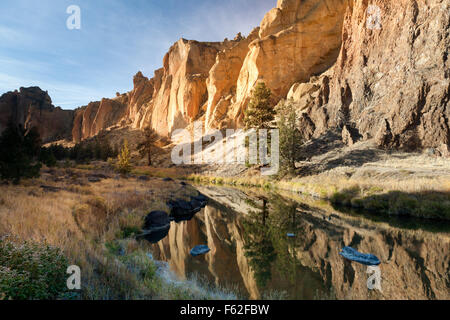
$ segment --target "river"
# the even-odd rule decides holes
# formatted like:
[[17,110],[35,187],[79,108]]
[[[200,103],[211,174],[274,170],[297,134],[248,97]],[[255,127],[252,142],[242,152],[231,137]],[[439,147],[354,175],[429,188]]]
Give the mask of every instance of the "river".
[[[392,299],[450,299],[450,224],[443,222],[432,222],[407,218],[379,217],[373,214],[356,213],[334,208],[325,202],[302,196],[233,188],[209,186],[195,186],[199,191],[210,198],[208,205],[190,220],[177,223],[172,222],[169,232],[155,239],[152,247],[154,259],[167,262],[173,272],[182,280],[195,276],[205,279],[214,286],[232,290],[243,299]],[[345,260],[338,254],[344,246],[350,246],[361,252],[374,254],[381,260],[380,271],[380,290],[368,288],[367,281],[369,277],[367,266]],[[203,256],[193,257],[188,252],[198,244],[207,244],[212,251]]]

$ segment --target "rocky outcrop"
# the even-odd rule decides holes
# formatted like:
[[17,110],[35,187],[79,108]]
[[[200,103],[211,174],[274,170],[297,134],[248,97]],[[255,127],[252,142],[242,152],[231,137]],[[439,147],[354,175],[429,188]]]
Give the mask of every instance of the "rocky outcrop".
[[86,106],[76,110],[75,115],[72,132],[73,139],[75,142],[79,142],[85,139],[98,135],[101,131],[113,126],[119,125],[121,120],[124,118],[128,110],[127,105],[123,100],[123,97],[119,97],[115,99],[103,99],[99,102],[92,102]]
[[21,125],[27,130],[33,127],[37,128],[44,143],[51,141],[71,138],[71,130],[74,117],[74,112],[69,110],[62,110],[61,108],[53,106],[51,99],[48,94],[37,87],[32,87],[28,88],[22,88],[18,91],[10,92],[6,93],[0,97],[0,134],[5,129],[10,122],[14,124]]
[[230,106],[235,102],[234,98],[236,94],[238,78],[246,56],[248,52],[248,47],[251,42],[258,38],[259,28],[255,28],[246,39],[240,35],[233,46],[218,53],[215,65],[211,68],[207,82],[208,94],[208,101],[206,113],[205,124],[207,128],[219,128],[230,125],[230,117],[226,118],[227,114],[231,114]]
[[[239,33],[234,40],[219,42],[200,42],[181,39],[172,46],[164,58],[163,68],[156,71],[154,77],[149,80],[139,73],[134,77],[134,89],[130,92],[120,96],[127,110],[121,120],[135,128],[150,126],[162,135],[169,135],[173,130],[184,128],[197,119],[203,120],[207,128],[237,127],[242,124],[242,115],[254,87],[258,81],[264,81],[274,94],[275,102],[286,96],[293,83],[300,81],[307,81],[311,75],[325,71],[335,62],[341,45],[341,32],[345,11],[350,1],[346,0],[332,1],[323,1],[312,0],[304,1],[280,0],[275,8],[268,13],[259,27],[254,29],[246,38]],[[85,115],[79,117],[86,125],[75,124],[76,136],[84,139],[98,133],[99,125],[92,129],[94,119],[90,113],[98,107],[94,104],[86,107]],[[84,128],[80,135],[79,128]]]
[[231,42],[204,43],[182,39],[171,47],[169,51],[164,58],[164,68],[160,75],[161,77],[161,86],[154,96],[152,103],[152,112],[150,124],[159,134],[166,135],[176,129],[180,129],[185,127],[193,121],[198,115],[203,106],[207,101],[208,96],[206,83],[210,70],[216,61],[216,57],[219,52],[227,47],[231,46]]
[[[342,33],[343,44],[337,62],[327,74],[325,83],[317,83],[317,79],[313,79],[308,85],[320,85],[314,92],[319,96],[319,90],[324,91],[323,99],[312,99],[312,101],[302,101],[297,98],[299,108],[303,110],[303,116],[312,122],[314,127],[313,136],[319,136],[331,127],[354,128],[365,139],[375,139],[381,147],[412,150],[430,147],[443,149],[450,144],[449,73],[448,55],[450,44],[449,32],[450,22],[448,1],[438,0],[426,1],[391,1],[377,2],[377,6],[369,6],[367,1],[355,0],[353,6],[349,6]],[[298,96],[309,95],[305,86],[301,89],[297,83],[291,90]]]
[[[185,127],[193,121],[206,106],[208,98],[207,81],[211,68],[215,64],[217,54],[223,50],[233,46],[240,40],[219,42],[200,42],[181,39],[173,45],[165,56],[163,63],[164,67],[156,71],[152,79],[145,78],[140,71],[134,76],[134,87],[132,91],[122,95],[113,100],[105,99],[100,103],[95,102],[82,109],[74,126],[74,136],[84,139],[94,136],[101,130],[115,124],[129,125],[135,128],[143,128],[151,125],[160,135],[167,136],[175,129],[180,129]],[[105,119],[106,110],[113,110],[114,114]]]
[[286,97],[292,85],[296,82],[305,82],[313,75],[323,72],[333,65],[338,55],[341,44],[341,31],[345,13],[351,1],[343,0],[324,0],[320,1],[314,0],[299,1],[291,0],[279,0],[276,7],[269,12],[262,21],[258,39],[251,44],[237,83],[236,108],[240,111],[237,124],[242,120],[242,113],[250,99],[252,90],[258,81],[264,81],[271,90],[276,100]]
[[[163,68],[156,70],[153,78],[149,79],[139,72],[134,76],[134,90],[111,99],[94,102],[71,113],[57,109],[54,113],[42,113],[42,106],[32,108],[21,102],[16,115],[24,124],[31,109],[39,111],[39,120],[54,123],[44,125],[54,129],[42,129],[47,138],[71,135],[65,131],[67,118],[74,117],[72,134],[75,142],[89,138],[108,128],[130,126],[136,130],[150,126],[163,136],[170,135],[174,130],[188,127],[194,120],[203,120],[207,129],[242,126],[243,114],[255,85],[263,80],[273,93],[274,103],[286,98],[293,99],[297,107],[301,129],[306,139],[318,137],[331,129],[341,129],[344,142],[351,145],[359,140],[374,139],[381,147],[407,149],[434,148],[441,155],[448,154],[450,142],[449,77],[449,2],[444,0],[423,0],[377,1],[371,4],[363,0],[278,0],[276,7],[267,13],[260,25],[245,38],[239,33],[232,42],[226,39],[222,42],[203,42],[181,39],[174,44],[164,58]],[[3,104],[16,105],[15,93],[2,97]],[[12,113],[4,106],[0,113],[3,123]],[[36,119],[36,112],[32,112],[29,121]],[[45,117],[54,117],[59,121],[51,121]]]
[[146,106],[153,96],[155,88],[155,79],[150,80],[143,76],[142,72],[138,72],[133,79],[134,86],[132,91],[124,94],[117,93],[115,99],[102,99],[102,101],[92,102],[86,106],[77,109],[73,126],[73,141],[78,142],[93,137],[103,130],[113,127],[128,125],[132,125],[136,128],[141,128],[140,122],[145,116],[147,111]]

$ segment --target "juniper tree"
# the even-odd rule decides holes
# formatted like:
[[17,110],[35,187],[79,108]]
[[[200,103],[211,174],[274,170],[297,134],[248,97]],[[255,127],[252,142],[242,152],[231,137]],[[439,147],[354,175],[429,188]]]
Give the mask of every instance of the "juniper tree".
[[[271,123],[275,118],[276,112],[274,109],[271,98],[271,90],[266,86],[264,82],[259,82],[253,90],[252,97],[244,114],[244,124],[246,130],[255,129],[257,134],[262,130],[271,128]],[[259,154],[259,159],[260,163],[265,164],[267,163],[267,155],[263,155]],[[269,146],[271,141],[271,136],[267,135],[267,146]],[[261,141],[258,138],[257,147],[259,151]],[[248,137],[246,139],[246,146],[250,145]]]
[[292,100],[280,103],[277,108],[278,118],[278,123],[280,142],[280,153],[281,167],[291,173],[295,172],[295,163],[299,156],[300,146],[302,145],[303,139],[302,135],[299,129],[298,120],[293,102]]
[[271,90],[267,88],[264,82],[258,83],[253,92],[252,97],[244,114],[245,115],[244,119],[245,129],[270,129],[270,123],[274,120],[276,113],[271,102]]
[[39,134],[36,128],[27,131],[21,126],[10,124],[3,133],[0,138],[0,175],[1,179],[11,181],[16,184],[19,183],[21,178],[31,178],[38,177],[40,173],[41,164],[37,161],[41,146],[41,142]]
[[155,143],[158,141],[159,137],[155,130],[147,126],[144,130],[144,141],[140,143],[137,147],[138,151],[140,152],[141,156],[147,156],[148,166],[152,166],[152,152],[155,146]]

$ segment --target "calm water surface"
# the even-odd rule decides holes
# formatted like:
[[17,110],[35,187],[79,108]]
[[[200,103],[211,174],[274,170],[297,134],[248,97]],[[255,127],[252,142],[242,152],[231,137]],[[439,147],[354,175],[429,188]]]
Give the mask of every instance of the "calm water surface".
[[[198,190],[210,198],[209,205],[190,220],[172,224],[170,230],[157,236],[153,245],[153,254],[156,259],[168,262],[171,269],[179,278],[184,279],[197,275],[220,287],[233,289],[240,297],[253,299],[282,297],[288,299],[450,299],[450,225],[446,223],[427,222],[423,220],[391,218],[345,212],[313,199],[223,187],[197,186]],[[344,260],[338,253],[345,246],[351,246],[361,252],[375,254],[381,261],[381,291],[367,289],[368,276],[366,266]],[[189,251],[198,244],[206,244],[212,249],[208,254],[195,258],[190,256]]]

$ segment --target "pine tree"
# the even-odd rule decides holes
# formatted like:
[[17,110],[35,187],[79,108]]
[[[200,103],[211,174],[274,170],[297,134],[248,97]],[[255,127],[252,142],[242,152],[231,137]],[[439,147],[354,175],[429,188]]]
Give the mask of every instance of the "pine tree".
[[258,83],[253,92],[252,97],[249,104],[247,109],[245,112],[244,123],[247,130],[252,128],[255,129],[270,129],[270,123],[274,120],[276,113],[271,102],[271,90],[267,88],[264,82]]
[[130,173],[132,168],[131,163],[131,157],[128,145],[128,141],[126,140],[125,140],[122,148],[118,156],[117,168],[120,173],[125,174]]
[[278,123],[280,142],[280,153],[281,167],[291,173],[295,172],[295,163],[299,156],[300,146],[302,145],[303,139],[301,132],[299,130],[297,115],[292,101],[288,101],[280,104],[277,109],[278,115]]
[[141,156],[147,156],[148,166],[152,166],[152,150],[155,146],[155,143],[158,141],[159,137],[155,130],[149,127],[146,127],[144,131],[144,141],[137,146],[138,151],[140,152]]
[[23,127],[10,124],[3,133],[0,138],[0,177],[4,180],[11,181],[16,184],[19,183],[21,178],[30,178],[39,177],[41,165],[37,160],[40,151],[41,143],[38,131],[34,128],[26,132]]
[[52,148],[47,148],[43,147],[40,151],[39,157],[39,161],[44,164],[48,167],[55,167],[57,163],[57,159],[54,154]]

